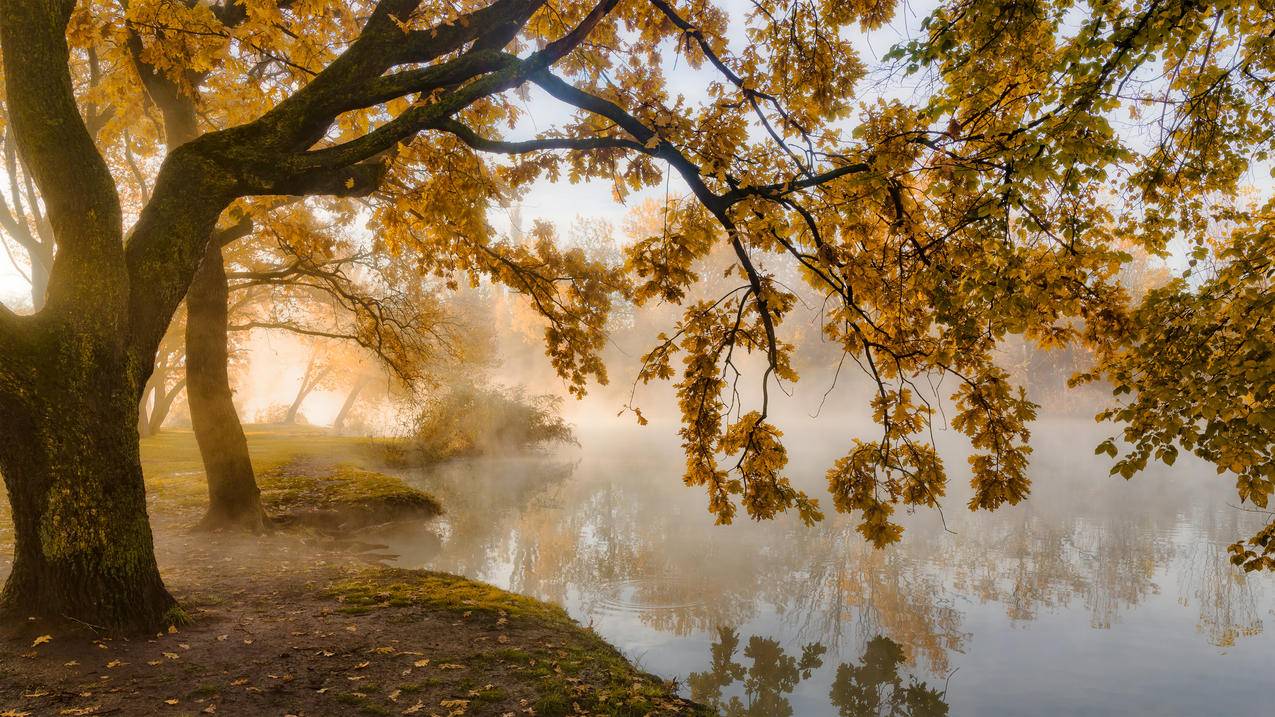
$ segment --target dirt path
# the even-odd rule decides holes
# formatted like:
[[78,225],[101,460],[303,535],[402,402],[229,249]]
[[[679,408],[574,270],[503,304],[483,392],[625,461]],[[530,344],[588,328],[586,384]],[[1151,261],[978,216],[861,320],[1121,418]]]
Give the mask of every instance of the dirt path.
[[161,568],[167,584],[187,612],[191,623],[164,634],[130,639],[109,636],[88,626],[55,628],[34,622],[0,639],[0,716],[89,715],[298,715],[412,715],[454,717],[465,715],[673,715],[706,713],[676,697],[669,685],[633,669],[615,650],[553,606],[452,576],[369,566],[366,547],[284,532],[262,537],[192,534],[182,525],[161,520],[155,525]]

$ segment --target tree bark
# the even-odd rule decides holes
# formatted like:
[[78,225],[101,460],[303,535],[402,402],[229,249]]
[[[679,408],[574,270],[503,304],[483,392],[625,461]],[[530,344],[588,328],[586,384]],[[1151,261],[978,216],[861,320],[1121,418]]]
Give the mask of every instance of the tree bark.
[[219,244],[212,241],[187,293],[186,358],[187,390],[193,428],[207,474],[210,504],[200,526],[206,529],[243,529],[259,532],[265,528],[266,522],[245,436],[234,405],[228,377],[227,324],[228,285]]
[[136,414],[141,388],[126,353],[112,337],[91,337],[76,327],[63,325],[47,331],[25,331],[22,349],[7,354],[9,381],[20,382],[21,390],[0,390],[0,466],[11,503],[16,542],[13,568],[0,596],[0,614],[14,624],[35,617],[59,622],[71,619],[101,627],[152,631],[180,621],[175,602],[163,586],[154,557],[136,429]]

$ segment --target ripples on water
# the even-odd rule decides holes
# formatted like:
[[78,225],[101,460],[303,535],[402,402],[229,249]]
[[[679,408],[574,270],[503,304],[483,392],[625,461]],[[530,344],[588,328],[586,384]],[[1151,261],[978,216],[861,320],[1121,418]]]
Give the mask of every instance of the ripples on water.
[[[903,715],[1267,715],[1275,642],[1263,622],[1272,619],[1275,581],[1268,575],[1246,577],[1225,562],[1225,545],[1254,531],[1258,517],[1229,506],[1234,488],[1204,465],[1184,461],[1127,483],[1107,476],[1106,465],[1089,450],[1100,438],[1085,421],[1037,427],[1033,498],[1026,504],[990,514],[965,512],[956,474],[946,514],[909,515],[903,544],[879,551],[866,546],[846,516],[833,516],[813,529],[792,520],[713,526],[700,492],[681,486],[681,457],[674,445],[658,445],[659,431],[585,434],[581,450],[556,457],[456,462],[416,479],[442,496],[449,510],[439,540],[396,545],[404,564],[456,572],[561,604],[649,671],[678,680],[686,693],[731,717]],[[845,437],[826,425],[806,446],[790,445],[792,479],[814,495]]]

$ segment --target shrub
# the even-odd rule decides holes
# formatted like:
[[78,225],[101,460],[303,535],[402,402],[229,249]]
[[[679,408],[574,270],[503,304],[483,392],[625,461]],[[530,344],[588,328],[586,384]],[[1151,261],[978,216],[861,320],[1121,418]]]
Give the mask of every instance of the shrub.
[[412,423],[407,443],[409,457],[423,461],[534,449],[557,443],[575,443],[573,428],[560,416],[561,398],[547,394],[529,395],[520,387],[479,387],[469,383],[451,387],[427,399]]

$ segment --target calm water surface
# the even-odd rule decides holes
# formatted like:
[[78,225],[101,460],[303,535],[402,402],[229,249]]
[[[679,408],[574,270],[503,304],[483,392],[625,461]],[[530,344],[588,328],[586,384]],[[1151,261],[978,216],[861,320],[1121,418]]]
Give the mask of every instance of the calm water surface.
[[[879,551],[865,545],[846,516],[832,516],[813,529],[790,519],[716,527],[706,511],[703,493],[681,485],[681,456],[668,428],[585,427],[580,449],[543,457],[456,462],[413,480],[442,495],[449,511],[435,538],[394,545],[404,565],[455,572],[558,603],[649,671],[678,680],[685,693],[733,716],[988,715],[1273,715],[1275,674],[1275,578],[1243,575],[1225,561],[1225,545],[1254,531],[1262,518],[1234,507],[1234,487],[1207,466],[1186,461],[1127,482],[1107,476],[1107,464],[1091,452],[1101,436],[1088,421],[1053,421],[1036,427],[1033,495],[1028,503],[991,514],[965,511],[959,445],[945,453],[954,484],[945,515],[919,512],[906,518],[903,544]],[[847,444],[846,428],[827,421],[803,428],[805,438],[790,443],[793,482],[821,496],[824,471]]]

